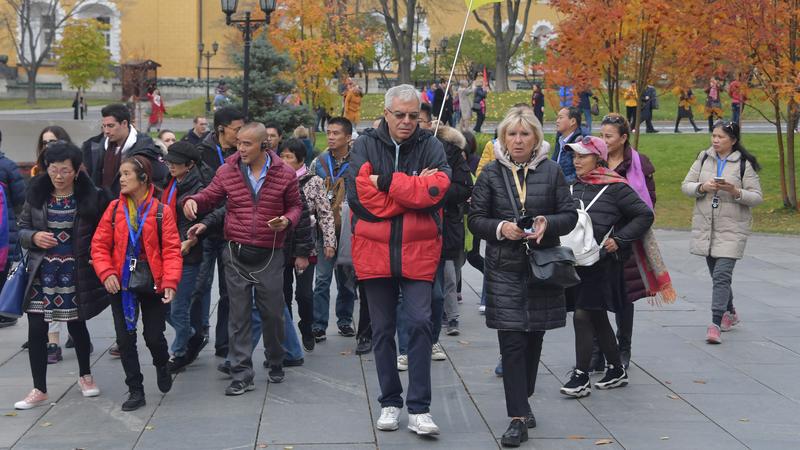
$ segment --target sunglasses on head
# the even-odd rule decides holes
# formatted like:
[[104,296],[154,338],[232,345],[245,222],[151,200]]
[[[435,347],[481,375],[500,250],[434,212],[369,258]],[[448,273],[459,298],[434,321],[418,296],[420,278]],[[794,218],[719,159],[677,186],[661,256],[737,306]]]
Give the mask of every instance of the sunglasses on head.
[[624,124],[625,118],[619,115],[607,115],[605,116],[604,116],[601,123],[604,124]]
[[738,135],[738,125],[736,122],[719,120],[714,124],[714,128],[720,127],[729,132],[735,135]]

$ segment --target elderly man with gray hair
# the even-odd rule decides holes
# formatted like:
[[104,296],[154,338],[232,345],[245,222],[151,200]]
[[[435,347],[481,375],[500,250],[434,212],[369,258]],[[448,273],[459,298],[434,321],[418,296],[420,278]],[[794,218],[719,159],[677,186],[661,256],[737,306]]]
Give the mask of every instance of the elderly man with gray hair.
[[442,249],[441,206],[450,183],[450,172],[443,146],[430,131],[418,127],[421,99],[412,85],[399,85],[386,92],[384,116],[377,128],[366,130],[354,143],[346,177],[348,202],[353,213],[352,255],[357,278],[364,286],[372,323],[375,359],[380,388],[381,415],[375,426],[381,431],[398,430],[400,411],[403,406],[402,388],[396,364],[397,354],[395,339],[398,297],[402,291],[408,333],[409,383],[406,401],[409,413],[408,428],[420,435],[435,435],[440,431],[430,416],[432,327],[431,322],[431,290]]

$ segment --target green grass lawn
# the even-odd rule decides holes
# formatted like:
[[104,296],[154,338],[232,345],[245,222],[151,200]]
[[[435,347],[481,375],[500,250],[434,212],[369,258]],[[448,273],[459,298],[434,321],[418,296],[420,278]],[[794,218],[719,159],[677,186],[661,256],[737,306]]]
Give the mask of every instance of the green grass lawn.
[[[649,157],[656,168],[655,178],[657,187],[656,220],[656,228],[689,229],[691,225],[691,217],[694,201],[681,193],[681,184],[691,165],[699,152],[710,146],[709,134],[696,134],[670,135],[642,135],[640,139],[640,151]],[[784,208],[780,191],[777,146],[776,138],[772,135],[764,134],[745,135],[743,141],[746,147],[757,157],[763,168],[759,174],[765,202],[753,210],[754,221],[753,230],[757,232],[800,234],[800,213]],[[325,135],[317,132],[316,149],[323,150],[326,145]],[[482,133],[478,136],[479,152],[492,136]],[[548,134],[545,138],[552,143],[555,136]]]
[[[72,106],[73,99],[56,99],[50,98],[38,99],[36,105],[28,105],[25,98],[0,98],[0,110],[16,110],[39,109],[48,109],[71,108]],[[90,106],[104,105],[116,102],[116,99],[87,99],[87,104]]]
[[167,117],[172,118],[193,118],[200,115],[203,115],[205,111],[205,96],[181,102],[173,106],[167,105]]

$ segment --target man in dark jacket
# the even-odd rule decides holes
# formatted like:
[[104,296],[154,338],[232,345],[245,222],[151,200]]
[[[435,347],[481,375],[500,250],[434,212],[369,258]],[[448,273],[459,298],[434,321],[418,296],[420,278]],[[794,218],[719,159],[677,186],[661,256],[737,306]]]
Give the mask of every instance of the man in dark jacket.
[[130,123],[130,111],[124,104],[111,104],[106,106],[101,110],[104,138],[99,142],[83,146],[86,150],[83,156],[84,164],[94,183],[110,192],[112,198],[119,196],[119,168],[123,159],[136,155],[141,155],[149,159],[152,165],[153,183],[163,189],[167,180],[169,172],[162,160],[162,154],[156,147],[152,139],[146,134],[138,132]]
[[640,102],[641,106],[641,116],[640,121],[644,121],[646,124],[646,133],[658,133],[660,130],[655,129],[652,122],[653,116],[653,111],[659,107],[658,102],[657,94],[654,86],[648,85],[642,94],[642,97]]
[[399,426],[400,410],[403,406],[402,387],[396,365],[397,357],[394,337],[396,330],[396,309],[401,288],[409,338],[409,382],[407,400],[409,415],[408,429],[422,435],[438,434],[439,430],[430,415],[431,384],[430,373],[432,336],[431,315],[431,293],[433,280],[441,254],[441,205],[450,183],[450,172],[441,143],[429,131],[418,128],[421,98],[412,85],[399,85],[386,92],[384,117],[378,128],[366,130],[354,143],[346,179],[348,201],[354,215],[352,243],[354,266],[358,280],[364,284],[372,323],[375,358],[381,393],[379,399],[382,409],[376,428],[385,431],[396,430]]
[[284,335],[283,313],[285,306],[283,294],[284,243],[287,229],[297,224],[301,220],[302,206],[295,171],[286,164],[272,151],[267,151],[266,130],[261,123],[250,123],[241,128],[237,136],[237,153],[229,157],[220,168],[211,183],[199,193],[188,197],[184,202],[183,211],[190,220],[219,206],[227,199],[224,228],[224,235],[228,249],[222,253],[227,285],[230,294],[229,317],[229,356],[233,381],[226,390],[226,395],[238,395],[254,390],[252,356],[253,352],[251,310],[254,302],[259,311],[264,328],[264,344],[269,354],[269,380],[276,384],[284,379],[283,362],[285,352],[281,345]]
[[[222,253],[225,246],[222,230],[222,219],[217,226],[210,227],[206,232],[206,238],[202,244],[203,258],[198,274],[199,281],[192,297],[192,322],[196,322],[198,315],[202,319],[204,334],[207,340],[208,333],[211,298],[211,291],[214,279],[214,267],[217,262],[218,287],[217,322],[215,328],[215,356],[226,358],[228,351],[228,310],[229,300],[222,261]],[[204,165],[211,173],[210,180],[225,160],[236,152],[236,135],[244,124],[244,114],[234,107],[225,107],[217,110],[214,115],[214,130],[208,134],[197,147]],[[219,209],[224,217],[224,206]]]
[[[20,211],[25,201],[26,192],[24,180],[20,173],[16,163],[6,157],[4,153],[0,150],[0,182],[5,192],[5,200],[8,213],[8,256],[5,267],[0,267],[0,290],[6,282],[8,271],[12,264],[21,258],[18,242],[18,228],[15,217],[15,210]],[[17,319],[0,318],[0,328],[10,326],[17,323]],[[0,145],[2,142],[2,133],[0,133]]]
[[196,116],[193,120],[193,128],[188,131],[180,141],[185,141],[195,146],[199,145],[206,137],[209,133],[208,128],[208,120],[203,116]]
[[575,107],[562,108],[557,114],[556,125],[556,141],[555,150],[552,159],[556,161],[561,168],[567,183],[570,184],[574,183],[576,179],[575,169],[573,163],[572,153],[566,150],[564,146],[582,139],[581,118],[581,112],[579,108]]

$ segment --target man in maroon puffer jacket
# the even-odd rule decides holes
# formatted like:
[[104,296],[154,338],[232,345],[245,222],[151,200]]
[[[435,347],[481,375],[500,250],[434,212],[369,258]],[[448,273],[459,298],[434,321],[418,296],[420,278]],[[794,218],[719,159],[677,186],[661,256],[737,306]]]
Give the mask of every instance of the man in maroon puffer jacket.
[[263,323],[264,344],[269,355],[269,380],[275,383],[282,382],[284,375],[282,364],[285,352],[281,345],[284,335],[283,317],[284,301],[283,295],[284,241],[287,229],[300,221],[302,206],[295,171],[287,165],[272,151],[267,149],[265,126],[259,123],[248,123],[237,133],[237,152],[226,159],[209,185],[204,190],[186,199],[183,206],[186,217],[193,220],[196,215],[213,209],[226,201],[224,237],[227,242],[222,261],[224,266],[230,302],[229,317],[229,356],[233,381],[226,390],[226,395],[239,395],[254,389],[252,357],[251,312],[254,288],[255,302]]

